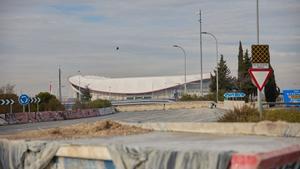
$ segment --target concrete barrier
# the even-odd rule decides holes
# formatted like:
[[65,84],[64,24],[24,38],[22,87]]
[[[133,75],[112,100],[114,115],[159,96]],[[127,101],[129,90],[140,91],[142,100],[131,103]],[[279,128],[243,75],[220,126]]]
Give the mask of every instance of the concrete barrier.
[[165,123],[167,122],[157,123],[130,123],[119,121],[118,122],[122,124],[131,125],[147,129],[150,129],[160,131],[166,131],[189,132],[201,133],[216,134],[237,134],[254,135],[273,136],[277,136],[281,137],[285,136],[292,137],[300,137],[300,123],[296,123],[278,122],[265,121],[257,123],[223,123],[209,122],[203,123],[183,122]]
[[93,117],[106,115],[111,114],[115,112],[113,107],[109,107],[107,108],[91,109],[87,109],[68,111],[53,111],[33,112],[28,112],[14,113],[10,114],[10,113],[5,114],[5,119],[8,123],[9,124],[18,124],[36,122],[54,121],[61,120],[76,119],[80,118]]
[[116,106],[116,109],[119,111],[126,112],[131,111],[129,112],[136,111],[143,111],[156,110],[160,110],[179,109],[187,109],[204,108],[208,108],[211,101],[185,101],[187,102],[181,101],[183,102],[160,103],[151,104],[141,105],[124,105]]
[[272,169],[276,168],[285,169],[293,169],[300,168],[300,145],[295,145],[293,146],[287,147],[282,149],[269,152],[253,154],[240,154],[238,153],[233,155],[231,159],[231,165],[230,169]]
[[[296,168],[296,166],[300,166],[300,145],[295,145],[281,149],[268,152],[250,154],[234,153],[231,159],[230,169],[272,169],[276,168],[287,169]],[[54,163],[57,168],[50,168],[53,169],[68,169],[73,167],[78,168],[85,168],[88,166],[98,169],[115,169],[115,168],[108,150],[105,146],[92,146],[72,145],[68,145],[60,148],[56,154],[57,159]]]

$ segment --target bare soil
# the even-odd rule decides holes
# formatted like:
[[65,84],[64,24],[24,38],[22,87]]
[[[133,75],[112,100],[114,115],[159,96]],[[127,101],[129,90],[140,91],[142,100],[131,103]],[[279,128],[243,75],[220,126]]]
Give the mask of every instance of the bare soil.
[[111,136],[122,136],[129,135],[146,133],[152,131],[133,126],[123,125],[119,123],[109,120],[101,120],[103,121],[98,121],[94,123],[83,123],[69,126],[65,127],[62,127],[47,129],[28,131],[26,131],[14,134],[6,135],[0,135],[0,138],[13,139],[55,139],[67,139],[87,137]]

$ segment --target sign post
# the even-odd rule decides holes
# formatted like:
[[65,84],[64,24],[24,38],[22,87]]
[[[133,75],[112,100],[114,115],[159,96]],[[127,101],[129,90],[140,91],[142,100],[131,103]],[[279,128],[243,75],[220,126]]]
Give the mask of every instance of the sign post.
[[12,99],[0,99],[0,105],[5,105],[3,106],[9,105],[10,107],[10,113],[12,113],[12,104],[14,104],[14,100]]
[[39,97],[32,97],[34,98],[30,98],[30,103],[33,103],[31,104],[36,103],[37,105],[37,113],[39,110],[39,104],[41,100]]
[[262,113],[263,109],[261,99],[261,92],[265,85],[270,75],[271,71],[271,69],[269,69],[270,58],[269,51],[269,46],[267,45],[252,45],[251,49],[252,57],[252,68],[249,69],[249,71],[252,81],[257,88],[257,102],[258,110],[260,113],[260,118],[262,118]]
[[23,112],[25,112],[25,107],[28,103],[29,105],[30,99],[30,97],[28,95],[24,94],[20,95],[20,96],[18,100],[19,102],[23,107]]

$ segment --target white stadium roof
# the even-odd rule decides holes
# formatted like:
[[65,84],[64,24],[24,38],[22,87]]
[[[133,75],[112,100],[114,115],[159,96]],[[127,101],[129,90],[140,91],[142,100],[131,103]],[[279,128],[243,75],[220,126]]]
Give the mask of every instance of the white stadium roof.
[[[116,78],[111,78],[96,76],[88,76],[76,75],[69,78],[69,82],[74,85],[83,88],[88,88],[93,91],[112,93],[127,94],[131,94],[146,93],[154,91],[157,91],[173,87],[184,84],[184,75],[176,76],[166,76],[144,77],[138,77]],[[187,75],[187,83],[189,83],[200,80],[200,75],[199,74],[195,75]],[[210,74],[203,74],[203,80],[210,78]]]

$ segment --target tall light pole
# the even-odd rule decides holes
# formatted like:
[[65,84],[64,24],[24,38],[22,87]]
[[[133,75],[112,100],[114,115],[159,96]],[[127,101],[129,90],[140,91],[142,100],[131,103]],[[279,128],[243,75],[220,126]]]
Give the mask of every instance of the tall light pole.
[[[257,19],[256,17],[257,21],[256,19],[257,27],[257,44],[259,44],[259,0],[256,0],[256,13]],[[263,110],[261,98],[261,92],[257,87],[257,97],[258,111],[260,112],[260,116],[262,119],[262,112]]]
[[202,57],[202,21],[201,14],[201,10],[199,10],[199,16],[200,30],[199,35],[200,33],[200,88],[201,96],[203,96],[203,72]]
[[211,36],[215,39],[216,45],[216,102],[218,102],[219,88],[219,84],[218,69],[218,52],[219,54],[218,49],[218,41],[216,37],[211,33],[207,32],[202,32],[202,34],[206,34]]
[[184,55],[184,67],[185,71],[184,78],[184,94],[186,94],[186,89],[187,91],[186,84],[186,53],[184,49],[180,46],[176,45],[173,45],[173,47],[175,47],[179,48],[183,51]]
[[79,86],[78,84],[79,88],[79,96],[78,94],[79,98],[79,102],[81,102],[81,93],[80,89],[81,91],[80,87],[81,89],[80,84],[80,79],[81,73],[80,75],[80,70],[78,71],[79,77],[78,75]]

